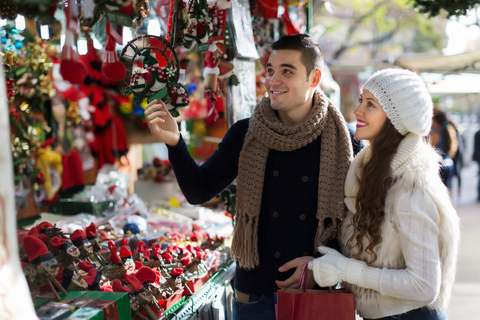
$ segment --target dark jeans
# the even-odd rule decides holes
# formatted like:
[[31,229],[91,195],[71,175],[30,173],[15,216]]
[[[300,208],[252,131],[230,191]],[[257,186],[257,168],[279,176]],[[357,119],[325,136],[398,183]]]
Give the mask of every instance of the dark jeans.
[[[403,314],[395,315],[390,316],[381,318],[375,320],[447,320],[446,314],[443,312],[439,313],[435,310],[431,310],[426,307],[416,309]],[[373,319],[362,318],[365,320],[373,320]]]
[[249,302],[241,302],[233,298],[232,303],[233,307],[232,318],[234,320],[275,320],[274,300],[273,296],[269,297],[261,295],[250,294]]

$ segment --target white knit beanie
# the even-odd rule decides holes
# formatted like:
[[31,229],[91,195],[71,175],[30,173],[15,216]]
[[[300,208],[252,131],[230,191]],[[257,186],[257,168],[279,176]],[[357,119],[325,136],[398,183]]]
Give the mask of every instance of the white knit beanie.
[[430,131],[432,123],[433,111],[433,106],[432,99],[422,79],[416,73],[403,69],[383,69],[373,74],[367,81],[362,88],[371,92],[379,102],[389,119],[396,129],[403,135],[412,132],[421,136],[426,136]]

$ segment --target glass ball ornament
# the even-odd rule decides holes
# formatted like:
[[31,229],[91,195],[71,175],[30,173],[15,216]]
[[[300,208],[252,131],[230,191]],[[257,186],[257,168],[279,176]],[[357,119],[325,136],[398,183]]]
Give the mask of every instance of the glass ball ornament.
[[15,41],[14,45],[16,49],[20,49],[24,46],[23,45],[22,41],[18,40],[16,41]]
[[8,38],[4,37],[2,37],[1,40],[2,44],[7,44],[8,40]]

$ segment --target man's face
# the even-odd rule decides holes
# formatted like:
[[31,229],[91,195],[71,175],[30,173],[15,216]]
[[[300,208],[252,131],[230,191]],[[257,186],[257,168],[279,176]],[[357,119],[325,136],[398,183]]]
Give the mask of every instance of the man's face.
[[306,68],[301,60],[301,52],[296,50],[273,50],[270,56],[266,68],[267,74],[265,84],[271,103],[271,107],[279,112],[279,116],[283,120],[283,116],[287,116],[287,118],[295,118],[295,114],[300,113],[306,115],[312,106],[311,98],[314,90],[317,84],[315,79],[317,74],[313,71],[307,76]]

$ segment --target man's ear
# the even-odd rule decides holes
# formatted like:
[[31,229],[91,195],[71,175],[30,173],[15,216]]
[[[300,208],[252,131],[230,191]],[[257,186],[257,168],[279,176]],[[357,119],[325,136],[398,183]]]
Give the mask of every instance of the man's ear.
[[311,85],[311,87],[317,87],[319,84],[320,83],[322,74],[321,70],[317,69],[312,71],[313,75],[313,81]]

